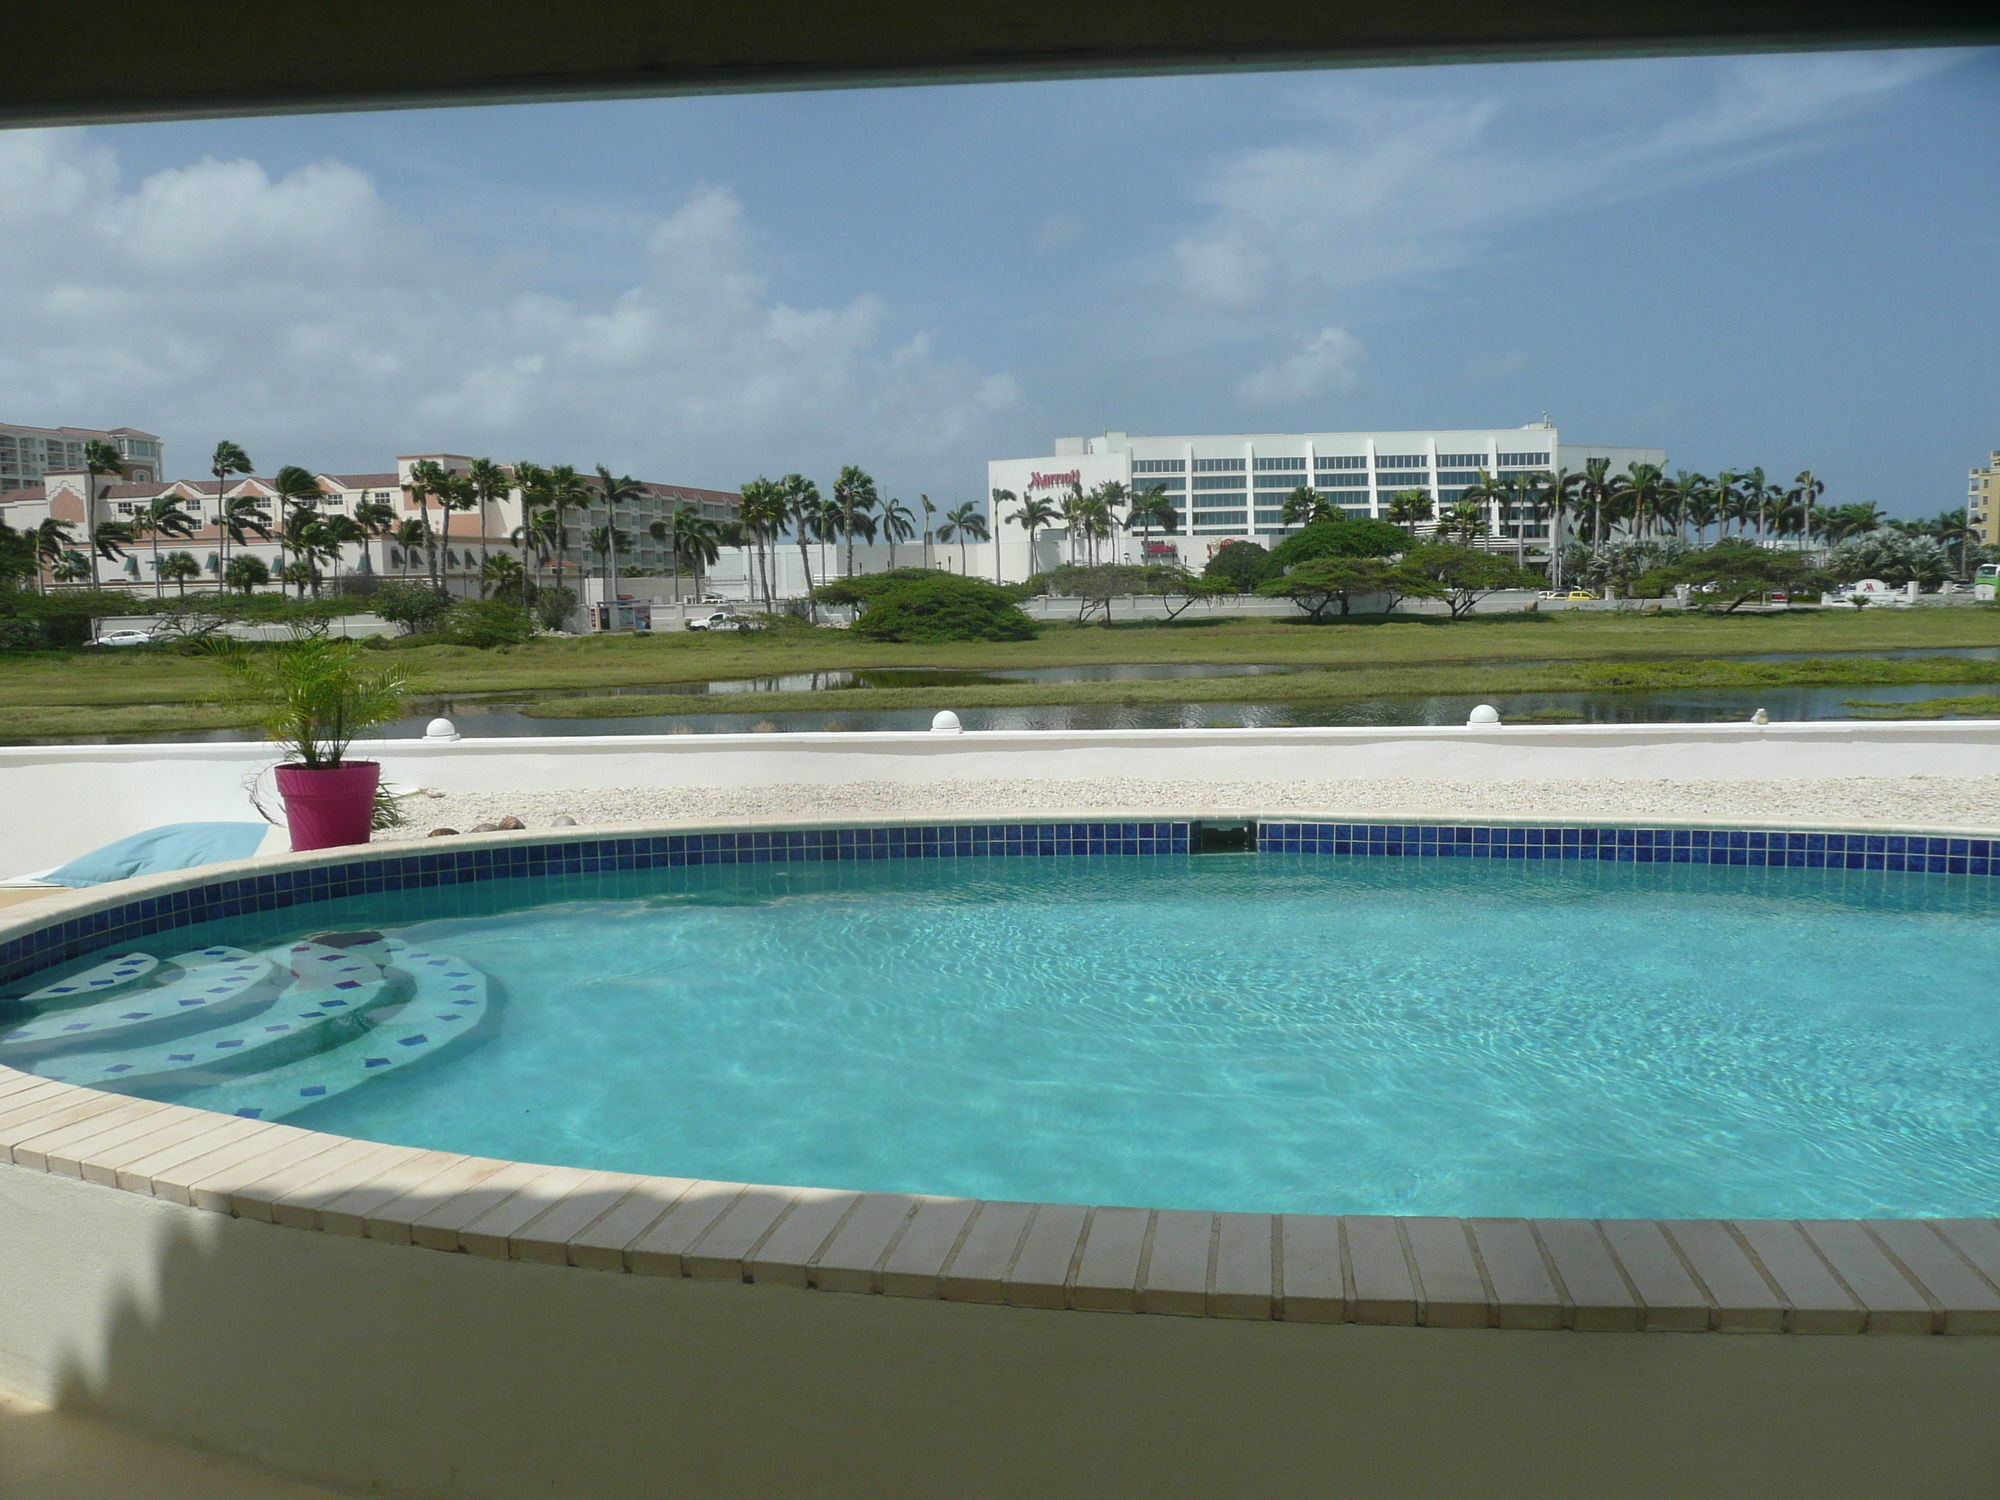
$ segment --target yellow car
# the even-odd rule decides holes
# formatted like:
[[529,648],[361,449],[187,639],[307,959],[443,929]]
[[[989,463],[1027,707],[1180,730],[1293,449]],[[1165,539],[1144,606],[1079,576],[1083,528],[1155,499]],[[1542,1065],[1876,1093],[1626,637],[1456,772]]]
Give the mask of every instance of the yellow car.
[[1561,597],[1569,601],[1593,601],[1598,597],[1591,592],[1583,590],[1572,590]]

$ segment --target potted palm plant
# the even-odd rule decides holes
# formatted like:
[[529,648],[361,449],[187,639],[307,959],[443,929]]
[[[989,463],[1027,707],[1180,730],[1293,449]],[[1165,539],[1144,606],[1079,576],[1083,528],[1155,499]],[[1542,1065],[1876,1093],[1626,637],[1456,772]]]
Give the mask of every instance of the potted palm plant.
[[346,759],[351,740],[363,731],[403,715],[411,684],[399,669],[367,665],[359,642],[312,637],[253,651],[232,640],[219,650],[242,699],[256,704],[266,737],[283,745],[286,755],[275,774],[294,851],[369,842],[381,770],[378,762]]

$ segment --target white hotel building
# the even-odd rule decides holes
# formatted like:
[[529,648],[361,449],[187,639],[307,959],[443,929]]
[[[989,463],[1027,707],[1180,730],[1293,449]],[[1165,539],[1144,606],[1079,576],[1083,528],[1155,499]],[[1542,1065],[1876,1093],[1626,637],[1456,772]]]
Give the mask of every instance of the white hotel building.
[[[1058,502],[1075,483],[1086,492],[1109,480],[1137,490],[1163,489],[1179,516],[1178,530],[1153,538],[1157,560],[1175,559],[1198,571],[1222,544],[1251,539],[1268,546],[1290,533],[1279,518],[1284,500],[1295,488],[1307,484],[1353,516],[1382,517],[1395,493],[1424,490],[1439,508],[1457,502],[1482,468],[1496,479],[1528,472],[1581,471],[1589,459],[1606,458],[1614,474],[1636,461],[1665,466],[1665,449],[1566,443],[1547,416],[1521,428],[1433,430],[1365,433],[1256,434],[1138,437],[1114,431],[1095,438],[1058,438],[1050,456],[990,461],[987,487]],[[1003,502],[998,520],[1001,573],[1011,581],[1067,560],[1067,535],[1059,528],[1042,532],[1039,556],[1030,567],[1028,535],[1007,519],[1013,507]],[[1502,507],[1489,503],[1487,546],[1544,556],[1551,544],[1550,526],[1500,514]],[[1141,536],[1122,533],[1116,545],[1118,560],[1140,561]]]

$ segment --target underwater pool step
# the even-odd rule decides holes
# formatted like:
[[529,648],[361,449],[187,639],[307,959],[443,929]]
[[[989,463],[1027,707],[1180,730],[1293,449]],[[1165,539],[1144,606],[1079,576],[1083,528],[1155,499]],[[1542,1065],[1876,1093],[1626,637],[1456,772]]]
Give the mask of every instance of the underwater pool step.
[[165,983],[84,1006],[51,1011],[0,1035],[0,1060],[47,1049],[53,1045],[88,1044],[107,1038],[119,1039],[163,1029],[188,1030],[252,996],[274,971],[272,957],[221,946],[176,955],[165,961],[181,974]]
[[412,985],[411,998],[398,1008],[382,1007],[375,1013],[387,1017],[360,1035],[327,1050],[266,1071],[200,1089],[179,1101],[192,1107],[269,1121],[351,1090],[443,1050],[474,1030],[487,1013],[488,989],[486,977],[459,959],[423,952],[391,940],[386,957],[392,974],[406,977]]
[[374,963],[333,949],[301,955],[297,947],[276,953],[299,971],[301,957],[310,961],[307,970],[270,1006],[232,1023],[193,1035],[140,1048],[61,1055],[40,1059],[30,1070],[41,1076],[76,1085],[117,1088],[216,1068],[239,1072],[244,1058],[262,1056],[279,1063],[322,1041],[321,1029],[345,1023],[358,1026],[361,1014],[389,994],[389,980]]
[[101,995],[137,982],[151,974],[158,966],[158,960],[149,954],[134,952],[101,963],[86,971],[25,994],[0,992],[0,1000],[15,1001],[30,1005],[59,1004],[92,995]]

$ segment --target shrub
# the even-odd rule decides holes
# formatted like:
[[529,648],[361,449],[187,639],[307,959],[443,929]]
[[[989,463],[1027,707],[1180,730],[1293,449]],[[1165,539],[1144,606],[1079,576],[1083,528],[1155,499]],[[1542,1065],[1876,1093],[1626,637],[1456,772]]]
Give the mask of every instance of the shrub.
[[528,612],[510,600],[490,599],[486,600],[466,599],[452,604],[443,621],[443,636],[452,644],[484,648],[520,644],[532,639],[536,632],[537,622]]
[[402,626],[406,634],[421,634],[440,629],[451,607],[451,600],[430,586],[397,581],[382,583],[370,600],[372,611],[381,618]]
[[972,640],[1020,640],[1034,637],[1035,625],[1001,589],[983,582],[949,574],[935,574],[900,582],[877,593],[851,628],[861,638],[884,641],[933,642]]
[[1850,538],[1830,549],[1825,558],[1825,570],[1835,579],[1846,584],[1873,577],[1898,588],[1914,579],[1924,590],[1933,590],[1955,570],[1949,550],[1936,539],[1885,529]]
[[948,576],[939,570],[906,567],[870,574],[863,574],[831,581],[814,588],[812,596],[816,602],[839,606],[865,606],[885,591],[913,582]]
[[564,628],[576,610],[578,597],[575,591],[565,586],[543,586],[534,589],[530,607],[534,617],[545,630],[558,630]]

